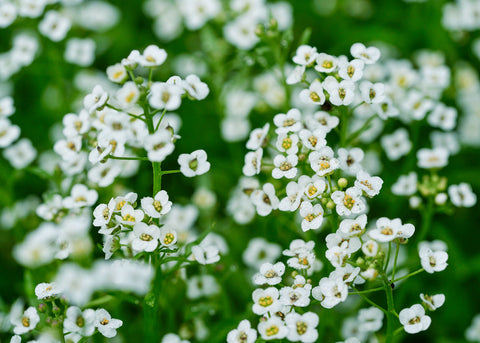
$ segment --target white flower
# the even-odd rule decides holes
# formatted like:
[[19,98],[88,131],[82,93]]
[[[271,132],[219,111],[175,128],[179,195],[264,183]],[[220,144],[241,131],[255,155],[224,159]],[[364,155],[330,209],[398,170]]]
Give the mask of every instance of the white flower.
[[234,19],[229,21],[224,27],[223,31],[225,40],[242,50],[249,50],[255,46],[259,42],[259,38],[255,32],[256,25],[258,24],[254,17],[250,15],[240,15]]
[[385,97],[385,85],[382,83],[376,83],[374,84],[368,81],[363,81],[359,87],[361,94],[362,100],[367,103],[371,104],[375,104],[379,103],[383,101]]
[[307,148],[311,150],[319,150],[323,147],[326,146],[326,138],[325,140],[326,133],[325,129],[319,127],[312,132],[312,131],[305,129],[301,130],[299,133],[299,137],[301,138],[303,145]]
[[183,88],[175,84],[170,84],[163,82],[156,82],[152,84],[148,98],[148,100],[151,106],[156,109],[165,109],[168,111],[173,111],[179,108],[181,104],[181,97],[184,92]]
[[381,188],[383,184],[383,180],[379,177],[375,176],[371,177],[368,173],[361,170],[357,173],[355,183],[354,183],[356,187],[362,190],[370,197],[372,197],[379,194]]
[[204,26],[207,21],[215,17],[221,10],[221,3],[217,0],[180,0],[178,3],[178,7],[181,12],[185,21],[186,27],[190,30],[195,30],[199,29]]
[[287,77],[286,82],[289,85],[300,83],[303,78],[305,74],[305,66],[296,66],[290,73]]
[[370,332],[375,332],[381,329],[383,323],[382,322],[384,317],[384,313],[379,309],[375,307],[369,307],[371,308],[366,308],[359,310],[358,314],[359,326],[359,331]]
[[178,163],[180,166],[180,170],[182,174],[188,177],[191,177],[204,174],[210,170],[210,164],[207,160],[207,155],[205,151],[201,149],[195,151],[190,154],[181,154],[178,158]]
[[167,53],[164,49],[160,49],[157,45],[149,45],[138,58],[138,62],[141,66],[146,67],[156,67],[162,65],[165,61],[167,57]]
[[218,262],[220,259],[219,251],[218,247],[217,247],[213,245],[202,244],[203,242],[199,245],[196,245],[192,247],[192,252],[194,260],[203,265],[208,264],[212,264]]
[[356,58],[360,59],[366,63],[364,64],[374,64],[380,57],[380,51],[378,48],[374,47],[370,47],[366,48],[364,44],[360,43],[356,43],[351,46],[350,51],[351,55]]
[[267,124],[265,124],[263,128],[258,128],[253,130],[250,134],[249,139],[246,144],[247,149],[252,150],[256,150],[260,148],[266,143],[266,139],[270,125],[268,122]]
[[63,200],[63,206],[70,209],[82,207],[87,206],[92,206],[96,202],[98,197],[98,193],[94,189],[90,190],[83,184],[77,184],[73,186],[71,191],[71,195],[67,197]]
[[299,136],[296,134],[281,133],[283,134],[279,134],[276,143],[276,148],[281,152],[287,153],[288,155],[295,154],[298,152],[299,146],[298,148]]
[[263,150],[264,149],[260,148],[255,151],[248,152],[245,156],[245,162],[244,166],[242,170],[244,175],[247,176],[251,176],[259,174],[261,170],[261,165],[263,154]]
[[142,222],[142,221],[144,217],[144,212],[141,210],[135,210],[132,205],[128,204],[130,203],[125,203],[121,208],[120,215],[116,215],[115,217],[116,221],[117,221],[123,225],[128,226],[132,226],[138,223]]
[[118,106],[123,109],[127,109],[135,105],[140,96],[140,92],[136,84],[132,81],[128,81],[117,91],[116,95],[116,99],[118,102]]
[[419,304],[415,304],[409,308],[402,309],[399,314],[400,323],[404,326],[404,330],[408,333],[413,334],[423,331],[427,330],[431,323],[431,318],[425,315],[425,311],[423,307]]
[[287,337],[288,340],[293,342],[298,341],[305,343],[312,343],[317,341],[318,335],[316,328],[318,326],[319,320],[318,315],[312,312],[307,312],[302,315],[295,312],[290,312],[285,318],[285,323],[289,329]]
[[5,28],[11,25],[15,20],[17,16],[17,10],[16,6],[12,3],[6,2],[0,4],[0,28]]
[[266,183],[261,190],[255,190],[251,195],[252,203],[256,206],[257,212],[260,216],[266,216],[271,213],[272,209],[277,209],[279,204],[279,198],[275,195],[275,191],[274,186],[270,183]]
[[323,146],[320,150],[311,152],[308,157],[310,164],[311,168],[315,171],[318,176],[323,176],[327,175],[331,173],[339,167],[339,163],[338,159],[334,158],[334,153],[332,149],[327,146]]
[[351,214],[358,214],[365,210],[366,206],[364,201],[361,196],[363,191],[356,187],[351,187],[344,191],[336,191],[332,193],[331,198],[336,205],[336,209],[337,213],[341,216],[347,216]]
[[35,294],[39,300],[42,300],[54,297],[62,293],[61,289],[54,283],[39,283],[35,288]]
[[456,125],[457,111],[455,108],[445,106],[443,103],[438,103],[434,108],[432,112],[428,115],[427,120],[431,126],[440,128],[446,131],[450,131],[450,130],[454,129],[455,125]]
[[371,257],[375,257],[377,254],[379,249],[379,245],[376,241],[369,239],[371,240],[366,241],[362,246],[362,251],[365,255]]
[[317,79],[310,84],[309,89],[305,89],[300,92],[299,95],[300,100],[306,104],[321,105],[325,102],[325,95],[323,91],[322,83]]
[[349,80],[355,82],[362,78],[363,74],[364,62],[358,59],[355,59],[349,62],[345,57],[345,59],[341,58],[338,64],[338,73],[341,78],[345,80]]
[[220,292],[219,286],[216,280],[213,276],[206,274],[208,275],[195,275],[191,277],[188,281],[187,288],[187,298],[192,299],[197,299],[203,297],[208,297],[216,294]]
[[40,318],[35,307],[29,307],[21,316],[11,318],[11,322],[14,326],[13,330],[16,335],[21,335],[30,331],[34,329],[39,322]]
[[356,175],[362,168],[360,163],[364,158],[365,154],[363,150],[359,148],[350,148],[352,149],[339,148],[337,154],[338,152],[338,159],[340,164],[340,168],[349,175]]
[[33,146],[30,140],[26,138],[22,138],[22,139],[5,149],[3,153],[4,157],[8,160],[13,167],[17,169],[21,169],[27,167],[35,159],[37,155],[37,151]]
[[159,242],[160,234],[160,229],[155,225],[148,225],[142,222],[136,222],[133,228],[133,233],[135,237],[132,242],[132,248],[134,251],[141,252],[143,251],[150,252],[154,251],[157,247]]
[[254,343],[257,338],[257,334],[256,330],[251,328],[251,325],[249,321],[245,319],[240,322],[237,328],[229,332],[227,336],[227,343]]
[[72,24],[69,18],[54,10],[49,10],[45,15],[39,25],[39,31],[45,36],[55,42],[61,41],[66,37],[67,33],[70,29]]
[[167,214],[171,210],[172,203],[169,199],[167,192],[162,190],[156,194],[154,198],[149,197],[141,198],[141,204],[142,208],[147,215],[153,218],[159,218],[163,215]]
[[148,154],[148,159],[151,161],[161,162],[169,155],[173,152],[175,146],[172,142],[172,136],[170,132],[166,129],[160,129],[153,134],[146,137],[144,143],[144,147]]
[[461,183],[457,185],[453,185],[449,186],[448,191],[449,196],[451,201],[455,206],[460,207],[472,207],[476,204],[477,200],[477,196],[472,190],[470,184],[466,183]]
[[470,341],[476,342],[480,341],[480,314],[477,314],[473,319],[471,324],[467,329],[465,333],[465,337]]
[[200,100],[204,99],[209,94],[209,90],[208,85],[200,80],[198,76],[194,75],[188,75],[183,83],[183,88],[187,91],[189,95],[195,99]]
[[425,295],[421,292],[420,297],[423,302],[427,307],[429,310],[433,311],[437,309],[443,305],[445,301],[445,295],[443,294],[438,294],[430,296],[429,295]]
[[290,179],[294,178],[297,174],[297,170],[296,166],[298,162],[298,155],[290,154],[286,156],[286,157],[282,155],[278,155],[275,157],[273,162],[275,167],[272,171],[272,178],[279,179],[283,177]]
[[345,105],[349,105],[353,102],[355,93],[354,91],[355,85],[352,81],[348,80],[344,80],[339,82],[332,76],[328,76],[323,82],[323,88],[330,94],[329,100],[332,104],[336,106]]
[[336,69],[338,65],[338,61],[336,57],[323,53],[319,53],[316,57],[316,61],[315,70],[320,71],[318,72],[330,73],[336,70]]
[[339,228],[337,232],[340,232],[341,235],[345,237],[360,236],[365,230],[366,225],[367,221],[367,215],[363,214],[361,215],[355,219],[345,219],[340,222]]
[[276,115],[274,118],[274,123],[278,128],[274,131],[278,134],[286,133],[291,132],[297,132],[301,130],[303,126],[301,120],[301,113],[297,108],[292,108],[285,114],[281,113]]
[[281,282],[282,280],[282,276],[285,271],[285,265],[281,262],[279,262],[273,265],[273,264],[267,262],[262,264],[260,268],[260,272],[255,274],[253,277],[253,281],[256,285],[260,285],[267,284],[272,286]]
[[112,337],[116,336],[116,329],[122,326],[123,322],[120,320],[111,318],[111,315],[104,309],[97,309],[95,312],[95,326],[102,335],[108,338],[112,338]]
[[177,231],[172,228],[171,227],[165,225],[160,228],[160,235],[159,240],[161,245],[168,248],[173,249],[173,244],[174,246],[178,239]]
[[304,194],[307,198],[311,200],[316,198],[322,194],[326,190],[327,186],[325,180],[321,177],[315,175],[311,178],[305,175],[301,175],[298,181],[299,186],[303,187]]
[[345,301],[348,295],[348,287],[342,280],[337,278],[332,279],[325,277],[320,280],[319,285],[312,289],[312,295],[316,300],[320,301],[322,306],[326,308],[332,308],[337,305],[341,302]]
[[109,96],[107,92],[103,89],[101,85],[97,85],[93,88],[92,93],[91,93],[85,96],[83,103],[85,108],[89,114],[91,114],[98,109],[100,109],[104,107],[107,101]]
[[70,332],[73,333],[77,333],[85,337],[91,336],[95,330],[95,311],[91,309],[87,309],[82,312],[80,308],[75,306],[70,306],[66,312],[66,317],[63,324],[64,329],[64,333]]
[[312,286],[309,284],[301,284],[298,287],[296,284],[291,287],[282,287],[280,290],[280,298],[279,300],[281,304],[286,306],[305,307],[310,304],[310,293]]
[[106,71],[108,79],[113,82],[118,83],[120,83],[124,81],[128,76],[127,72],[125,68],[121,63],[118,63],[111,66],[107,67]]
[[369,231],[368,233],[371,238],[379,242],[389,242],[393,240],[397,237],[397,233],[401,228],[401,220],[398,218],[391,220],[385,217],[382,217],[377,220],[375,229]]
[[279,317],[273,316],[265,321],[258,324],[258,331],[263,339],[266,340],[282,339],[286,337],[288,333],[288,329],[284,323]]
[[315,61],[317,56],[317,48],[306,45],[302,45],[297,48],[296,53],[292,60],[293,60],[293,62],[299,65],[306,66],[312,65]]
[[287,196],[281,200],[278,206],[279,210],[284,211],[289,211],[293,212],[297,210],[300,204],[302,197],[302,189],[300,185],[293,181],[292,181],[287,184],[286,190]]
[[4,148],[10,146],[15,140],[19,138],[20,134],[20,128],[16,125],[12,125],[10,121],[7,119],[0,118],[0,148]]
[[320,228],[323,221],[323,209],[321,204],[311,205],[313,204],[307,201],[303,201],[300,207],[300,216],[304,218],[301,223],[301,227],[304,232],[312,229],[316,230]]
[[421,247],[419,253],[420,258],[422,267],[424,268],[427,273],[431,273],[443,271],[447,267],[448,253],[444,251],[433,251],[426,247]]
[[323,111],[317,111],[311,116],[307,118],[307,125],[310,130],[314,130],[318,128],[323,128],[326,134],[329,132],[339,124],[339,118],[331,115],[327,112]]
[[396,195],[402,195],[409,196],[415,194],[415,193],[417,189],[417,174],[413,171],[406,175],[401,175],[396,182],[392,186],[392,193]]
[[249,266],[258,270],[263,263],[272,263],[279,257],[281,253],[281,249],[279,245],[274,243],[270,243],[263,238],[258,237],[250,240],[247,247],[242,254],[242,258],[245,264]]
[[[0,98],[0,118],[3,118],[11,116],[15,111],[14,102],[13,103],[13,98],[9,96],[5,96],[7,97]],[[3,5],[0,5],[0,12],[1,10],[1,6]]]
[[448,150],[444,148],[438,148],[430,149],[425,148],[417,150],[418,167],[426,169],[433,169],[445,167],[448,163],[448,159],[449,155]]
[[281,309],[281,304],[279,300],[279,290],[273,287],[270,287],[265,289],[256,289],[252,294],[252,298],[254,303],[252,307],[253,312],[258,315],[263,315],[269,312],[274,313]]
[[90,66],[94,62],[95,56],[95,49],[96,45],[94,40],[88,38],[82,39],[72,38],[67,41],[64,57],[66,61],[84,67]]
[[391,134],[382,136],[381,140],[381,144],[387,156],[391,160],[397,160],[401,157],[407,154],[411,150],[412,144],[408,136],[408,132],[405,128],[400,128]]

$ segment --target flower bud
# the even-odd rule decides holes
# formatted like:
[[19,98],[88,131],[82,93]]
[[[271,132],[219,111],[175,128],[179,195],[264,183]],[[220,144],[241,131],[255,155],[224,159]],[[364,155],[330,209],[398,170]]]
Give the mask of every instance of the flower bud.
[[338,185],[340,188],[341,189],[346,188],[348,184],[348,180],[345,178],[340,178],[338,181]]
[[333,210],[336,206],[336,204],[332,201],[334,200],[329,200],[327,203],[327,208]]
[[47,305],[44,303],[39,303],[37,307],[39,312],[41,313],[45,313],[47,309]]

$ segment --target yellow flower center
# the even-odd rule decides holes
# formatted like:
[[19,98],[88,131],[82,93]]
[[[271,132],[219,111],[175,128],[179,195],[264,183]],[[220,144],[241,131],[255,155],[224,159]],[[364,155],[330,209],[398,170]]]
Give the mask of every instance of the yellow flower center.
[[355,202],[355,201],[351,196],[347,195],[345,195],[343,203],[346,208],[350,209],[354,206]]
[[151,235],[144,233],[142,233],[139,238],[144,241],[149,241],[153,240],[153,237]]
[[129,214],[126,215],[122,217],[124,218],[121,218],[125,221],[133,222],[135,221],[135,217]]
[[21,323],[22,321],[22,325],[25,327],[29,327],[30,325],[30,319],[27,317],[23,317]]
[[119,211],[122,209],[126,202],[124,199],[123,201],[121,201],[117,204],[116,209]]
[[107,325],[109,322],[110,321],[106,318],[103,318],[100,322],[101,325]]
[[282,171],[287,171],[291,169],[292,168],[292,164],[288,162],[285,161],[280,164],[279,169]]
[[385,235],[391,235],[393,234],[393,230],[389,227],[385,227],[387,228],[383,228],[381,231],[382,234]]
[[166,233],[164,240],[164,244],[167,245],[171,244],[174,240],[175,237],[174,236],[172,233],[168,233],[167,235]]
[[273,304],[273,299],[269,296],[264,296],[266,297],[261,297],[259,300],[259,304],[264,307],[267,307]]
[[308,327],[306,323],[304,322],[298,322],[296,323],[297,333],[300,335],[302,335],[306,333]]
[[270,337],[271,336],[275,335],[279,332],[279,328],[275,325],[274,325],[270,326],[270,327],[266,329],[266,335]]
[[283,127],[286,127],[294,125],[296,122],[295,120],[290,118],[291,119],[285,119],[283,123]]
[[310,197],[316,194],[318,190],[315,186],[310,186],[308,189],[308,194]]
[[322,67],[326,69],[329,69],[333,67],[333,62],[329,60],[324,60],[322,64]]
[[158,212],[161,212],[163,208],[160,202],[160,201],[155,200],[154,202],[153,200],[153,205],[154,209]]
[[321,101],[320,100],[320,99],[319,95],[315,92],[311,92],[310,95],[311,100],[315,102]]
[[293,143],[291,138],[288,137],[283,140],[281,145],[283,149],[287,150],[291,148],[292,144]]

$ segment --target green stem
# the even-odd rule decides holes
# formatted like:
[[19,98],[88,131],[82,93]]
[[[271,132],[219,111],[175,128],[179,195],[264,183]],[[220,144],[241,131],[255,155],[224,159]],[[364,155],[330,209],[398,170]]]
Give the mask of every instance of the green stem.
[[397,243],[396,246],[396,250],[395,254],[394,261],[393,269],[391,279],[394,280],[396,271],[398,255],[399,254],[399,250],[400,244]]
[[387,257],[384,269],[384,272],[388,271],[387,270],[390,259],[391,253],[391,242],[389,242],[388,249]]
[[392,283],[397,282],[401,280],[403,280],[420,273],[424,271],[424,269],[422,268],[418,269],[420,270],[416,270],[416,271],[404,276],[397,279],[395,279],[391,281]]
[[150,160],[146,157],[124,157],[108,155],[109,160],[110,159],[123,160],[137,160],[144,161],[148,161]]
[[382,307],[371,300],[362,293],[358,291],[355,287],[352,287],[361,298],[373,306],[379,309],[385,313],[388,314],[387,310],[386,310]]
[[371,123],[375,118],[377,116],[373,115],[372,115],[361,127],[350,135],[348,140],[347,143],[352,143],[369,127]]
[[385,288],[385,286],[380,286],[382,287],[379,287],[362,291],[355,290],[357,291],[353,292],[350,292],[349,295],[358,294],[365,294],[374,292],[384,290]]
[[[165,115],[166,111],[166,109],[164,109],[160,118],[156,126],[155,131],[157,131]],[[156,113],[152,113],[152,117],[154,114]]]
[[421,212],[422,220],[420,230],[420,232],[417,239],[417,244],[424,240],[425,239],[432,221],[434,213],[434,200],[433,196],[429,196],[427,202],[426,208],[425,210]]
[[[161,189],[161,179],[162,175],[161,170],[161,162],[153,162],[152,160],[153,178],[153,195],[156,195]],[[156,130],[155,129],[153,123],[153,115],[150,114],[150,110],[148,105],[147,102],[144,106],[144,112],[146,120],[144,121],[146,122],[149,133],[150,134],[154,134]]]
[[181,171],[179,170],[169,170],[167,171],[161,171],[160,173],[161,175],[172,174],[177,173],[181,173]]
[[385,343],[391,343],[393,342],[394,330],[394,324],[397,320],[395,316],[396,311],[395,310],[393,296],[393,290],[390,283],[386,279],[385,282],[385,290],[387,298],[387,305],[388,309],[387,316],[387,331],[385,341]]

